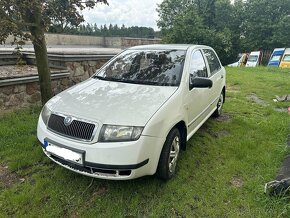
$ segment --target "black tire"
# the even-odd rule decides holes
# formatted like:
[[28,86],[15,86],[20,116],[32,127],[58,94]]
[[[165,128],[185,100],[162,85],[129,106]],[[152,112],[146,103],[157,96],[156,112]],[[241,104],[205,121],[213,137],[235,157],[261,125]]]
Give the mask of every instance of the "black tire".
[[216,107],[217,107],[214,113],[213,112],[213,117],[218,117],[222,114],[222,110],[224,102],[224,99],[225,95],[223,90],[222,93],[221,93]]
[[[156,174],[158,178],[165,180],[168,180],[172,178],[175,174],[176,169],[176,165],[178,158],[181,145],[181,135],[178,129],[177,128],[173,128],[169,133],[167,137],[162,150],[161,153],[158,165]],[[172,155],[170,156],[172,150]],[[175,150],[176,153],[174,153]]]

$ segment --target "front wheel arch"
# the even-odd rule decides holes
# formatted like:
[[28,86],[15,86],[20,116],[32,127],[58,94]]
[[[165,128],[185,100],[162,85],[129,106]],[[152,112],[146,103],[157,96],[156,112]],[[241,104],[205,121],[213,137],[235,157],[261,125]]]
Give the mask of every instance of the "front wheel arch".
[[178,158],[181,145],[181,134],[178,128],[174,126],[171,130],[167,136],[164,144],[162,148],[158,163],[156,174],[157,177],[163,180],[168,180],[172,178],[175,174],[176,166]]

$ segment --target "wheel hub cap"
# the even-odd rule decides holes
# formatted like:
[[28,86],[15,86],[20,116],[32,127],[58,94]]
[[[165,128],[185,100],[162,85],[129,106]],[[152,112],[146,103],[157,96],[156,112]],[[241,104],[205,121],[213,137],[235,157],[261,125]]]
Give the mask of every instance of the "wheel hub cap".
[[177,159],[179,154],[180,146],[180,140],[178,136],[175,136],[175,137],[171,145],[171,147],[169,159],[169,170],[172,174],[175,170],[176,164],[177,163]]

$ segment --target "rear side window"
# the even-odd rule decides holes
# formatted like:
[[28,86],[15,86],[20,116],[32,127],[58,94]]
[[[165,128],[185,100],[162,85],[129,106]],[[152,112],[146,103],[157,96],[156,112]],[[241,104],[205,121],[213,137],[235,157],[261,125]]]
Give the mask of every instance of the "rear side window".
[[221,68],[221,66],[217,56],[216,55],[212,50],[208,49],[204,49],[203,51],[205,55],[208,62],[211,73],[211,75],[213,75],[218,72]]

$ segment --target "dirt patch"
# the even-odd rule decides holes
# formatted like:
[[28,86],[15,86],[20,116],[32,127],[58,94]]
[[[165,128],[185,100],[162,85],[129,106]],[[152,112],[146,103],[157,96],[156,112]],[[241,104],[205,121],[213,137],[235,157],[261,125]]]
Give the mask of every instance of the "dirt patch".
[[14,185],[15,183],[23,181],[16,173],[13,173],[9,171],[8,166],[6,166],[2,164],[0,164],[0,188],[8,188]]
[[230,135],[230,132],[226,130],[220,130],[222,131],[214,132],[213,134],[216,138],[220,138]]
[[238,188],[241,188],[242,187],[244,183],[242,179],[237,177],[233,177],[231,181],[230,182],[231,186]]
[[256,94],[253,93],[249,95],[248,94],[247,99],[256,103],[257,104],[265,107],[269,105],[268,103],[267,103],[263,100],[259,98]]
[[226,113],[222,113],[219,117],[215,118],[217,121],[222,122],[230,122],[232,118],[230,114]]
[[232,86],[227,86],[226,92],[227,91],[228,92],[235,93],[240,92],[240,87],[238,85],[234,85]]

